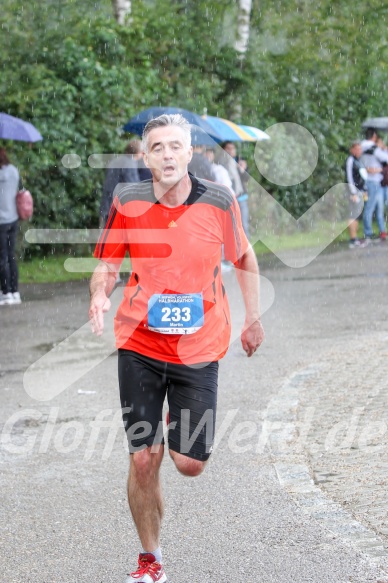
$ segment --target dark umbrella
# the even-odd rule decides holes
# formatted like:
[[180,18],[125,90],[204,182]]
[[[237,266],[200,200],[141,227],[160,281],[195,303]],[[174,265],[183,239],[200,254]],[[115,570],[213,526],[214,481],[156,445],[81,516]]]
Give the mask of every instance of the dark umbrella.
[[376,118],[370,118],[363,122],[362,127],[365,128],[372,128],[383,131],[387,131],[388,133],[388,117],[380,117]]
[[4,113],[0,113],[0,138],[5,139],[29,142],[36,142],[43,139],[41,135],[35,127],[30,123]]
[[215,147],[217,139],[211,126],[200,116],[185,109],[172,107],[153,107],[142,111],[133,117],[123,128],[125,131],[139,135],[142,135],[144,129],[148,121],[163,114],[182,114],[191,125],[192,143],[195,144],[201,144]]

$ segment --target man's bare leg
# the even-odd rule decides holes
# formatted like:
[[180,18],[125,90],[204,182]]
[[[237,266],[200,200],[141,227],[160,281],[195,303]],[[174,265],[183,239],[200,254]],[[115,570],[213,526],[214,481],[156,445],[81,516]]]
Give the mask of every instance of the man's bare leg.
[[161,523],[163,515],[163,500],[160,482],[160,466],[163,458],[164,446],[162,445],[158,448],[153,447],[153,454],[150,447],[130,455],[130,467],[128,481],[128,499],[133,519],[135,523],[143,549],[148,552],[152,552],[160,546],[160,535]]
[[191,477],[195,477],[201,474],[205,468],[207,462],[205,460],[204,462],[190,458],[189,457],[174,451],[170,449],[169,453],[174,462],[176,467],[181,474]]

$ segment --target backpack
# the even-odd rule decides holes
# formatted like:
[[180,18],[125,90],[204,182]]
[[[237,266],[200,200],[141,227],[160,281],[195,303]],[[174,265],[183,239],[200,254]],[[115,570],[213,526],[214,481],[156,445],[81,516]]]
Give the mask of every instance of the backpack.
[[377,145],[374,145],[370,147],[369,146],[368,150],[363,151],[363,154],[373,155],[377,147]]
[[31,218],[33,214],[33,199],[31,193],[27,190],[23,188],[16,194],[16,204],[18,215],[20,220],[27,220]]

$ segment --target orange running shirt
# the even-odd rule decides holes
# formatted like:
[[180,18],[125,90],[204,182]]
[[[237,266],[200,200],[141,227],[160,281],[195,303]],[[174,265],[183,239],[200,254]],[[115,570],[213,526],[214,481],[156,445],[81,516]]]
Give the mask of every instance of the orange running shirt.
[[[243,231],[238,204],[234,196],[226,187],[204,180],[199,180],[190,175],[192,183],[191,193],[183,205],[172,208],[163,205],[156,199],[151,180],[124,186],[115,198],[104,230],[95,249],[94,256],[108,263],[121,263],[127,251],[131,259],[132,272],[124,291],[124,297],[115,316],[116,347],[134,351],[158,360],[187,365],[199,363],[217,361],[225,355],[229,344],[231,328],[229,307],[221,276],[221,257],[223,244],[225,259],[236,263],[249,247],[249,243]],[[202,293],[204,312],[204,325],[193,334],[165,334],[148,329],[148,301],[153,294],[196,294]]]

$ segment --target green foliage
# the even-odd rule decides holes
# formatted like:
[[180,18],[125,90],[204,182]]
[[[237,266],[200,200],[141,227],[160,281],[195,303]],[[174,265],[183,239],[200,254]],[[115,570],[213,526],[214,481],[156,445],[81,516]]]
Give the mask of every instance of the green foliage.
[[254,68],[251,80],[252,91],[246,91],[245,114],[248,119],[256,117],[259,127],[268,127],[272,123],[289,121],[300,124],[311,132],[318,144],[319,158],[317,167],[310,179],[297,186],[280,188],[261,179],[262,184],[295,216],[299,216],[334,184],[344,181],[344,163],[350,142],[361,135],[361,123],[366,117],[386,115],[385,107],[387,84],[387,45],[385,32],[387,23],[388,7],[378,0],[358,3],[347,1],[336,4],[328,0],[313,3],[307,0],[278,0],[274,3],[267,0],[254,1],[250,52],[248,59]]
[[[249,50],[243,65],[233,47],[236,28],[237,2],[233,0],[208,2],[204,0],[133,0],[131,20],[125,27],[114,22],[110,0],[96,0],[26,3],[21,0],[3,0],[0,21],[3,33],[0,38],[2,110],[32,122],[45,138],[32,147],[16,142],[6,142],[10,156],[20,169],[25,183],[33,193],[36,205],[33,226],[77,228],[97,226],[103,171],[90,168],[87,161],[90,154],[122,151],[128,136],[121,136],[122,125],[138,111],[153,105],[180,106],[202,114],[205,108],[211,115],[230,116],[236,99],[242,98],[242,123],[264,128],[283,120],[300,124],[313,134],[319,146],[319,162],[311,178],[294,187],[279,187],[261,178],[251,160],[250,170],[271,193],[296,216],[300,216],[311,204],[334,184],[343,181],[343,165],[348,143],[359,133],[362,120],[369,115],[382,115],[386,90],[388,46],[385,39],[387,8],[378,0],[358,4],[347,0],[337,5],[328,0],[315,4],[308,0],[254,0]],[[82,164],[78,169],[66,169],[60,161],[67,153],[79,154]],[[247,146],[242,149],[252,157],[253,147]]]

